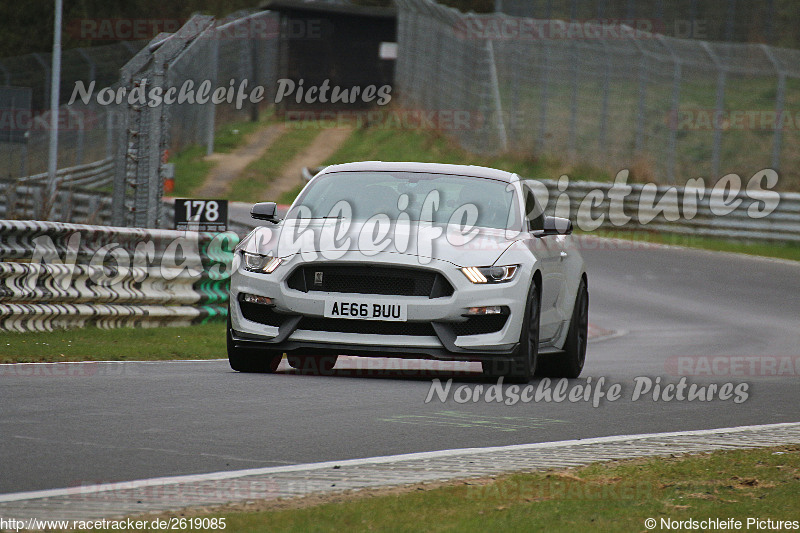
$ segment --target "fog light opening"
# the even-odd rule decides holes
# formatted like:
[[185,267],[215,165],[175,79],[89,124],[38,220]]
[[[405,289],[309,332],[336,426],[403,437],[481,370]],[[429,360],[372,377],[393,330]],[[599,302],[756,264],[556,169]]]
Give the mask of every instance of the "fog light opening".
[[272,299],[268,297],[250,294],[242,293],[240,296],[240,301],[255,304],[268,306],[273,305]]
[[503,314],[505,309],[504,306],[486,306],[484,307],[474,307],[468,308],[467,313],[468,316],[500,315]]

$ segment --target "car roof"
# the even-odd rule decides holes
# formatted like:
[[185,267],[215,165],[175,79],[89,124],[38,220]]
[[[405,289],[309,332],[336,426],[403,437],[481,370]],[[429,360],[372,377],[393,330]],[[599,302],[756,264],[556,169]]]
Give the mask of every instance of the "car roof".
[[515,179],[515,174],[492,168],[468,165],[462,165],[431,163],[404,162],[362,161],[328,166],[319,173],[326,174],[338,172],[390,171],[401,172],[412,172],[466,176],[488,178],[509,182]]

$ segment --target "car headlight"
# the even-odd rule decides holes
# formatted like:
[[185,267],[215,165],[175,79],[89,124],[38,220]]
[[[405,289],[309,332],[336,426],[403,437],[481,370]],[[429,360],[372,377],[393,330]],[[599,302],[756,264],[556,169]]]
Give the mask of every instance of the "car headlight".
[[494,283],[504,283],[512,280],[519,269],[519,265],[509,265],[507,266],[475,267],[465,267],[461,269],[462,273],[474,284]]
[[245,271],[246,270],[254,272],[270,274],[282,263],[282,259],[276,257],[257,254],[247,252],[243,252],[244,264]]

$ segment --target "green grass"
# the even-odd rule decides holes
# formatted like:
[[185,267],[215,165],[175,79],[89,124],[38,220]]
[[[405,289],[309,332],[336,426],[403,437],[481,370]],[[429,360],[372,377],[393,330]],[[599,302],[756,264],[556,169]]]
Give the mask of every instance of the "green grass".
[[800,261],[800,243],[768,243],[753,241],[733,241],[725,239],[687,234],[668,233],[643,230],[607,230],[601,229],[589,233],[595,236],[630,240],[634,241],[672,245],[716,251],[730,252]]
[[[169,161],[175,164],[175,184],[173,192],[167,195],[175,197],[188,197],[203,184],[209,172],[213,167],[215,163],[205,159],[206,151],[205,146],[192,145],[172,156]],[[221,126],[216,132],[214,148],[215,153],[229,153],[243,145],[250,134],[267,125],[275,119],[270,111],[267,116],[258,122],[246,121],[235,122]]]
[[[680,520],[730,517],[744,522],[751,517],[778,520],[800,520],[800,445],[768,449],[727,451],[673,458],[655,458],[595,464],[580,468],[548,473],[509,475],[493,479],[458,482],[436,489],[423,486],[330,497],[320,505],[318,499],[256,503],[213,510],[203,509],[185,514],[192,516],[225,517],[227,530],[239,532],[258,531],[318,532],[335,531],[493,531],[504,532],[541,531],[564,532],[585,531],[645,531],[644,522],[646,518]],[[659,524],[655,531],[663,531]]]
[[367,160],[431,162],[487,166],[517,173],[522,177],[540,179],[558,178],[561,174],[573,170],[577,171],[576,175],[569,175],[574,179],[609,181],[613,177],[603,171],[583,165],[578,167],[566,167],[559,161],[518,153],[511,153],[493,156],[482,156],[468,152],[458,146],[455,142],[436,132],[402,129],[385,129],[375,126],[358,128],[345,143],[325,164],[331,164]]
[[170,160],[175,166],[174,191],[168,195],[179,198],[191,196],[192,191],[196,189],[202,185],[208,173],[213,168],[214,163],[204,159],[205,153],[205,148],[198,146],[191,146],[170,158]]
[[209,359],[226,357],[225,336],[225,322],[220,321],[188,327],[132,328],[102,329],[92,327],[70,330],[59,330],[51,332],[13,333],[0,332],[0,363],[21,362],[85,361],[112,360],[118,361],[133,360]]
[[[260,158],[252,162],[238,178],[232,183],[228,199],[235,201],[261,201],[264,192],[270,181],[277,177],[284,165],[290,161],[311,143],[321,130],[314,128],[287,128],[286,132],[278,138]],[[277,199],[262,199],[265,201]]]
[[[338,151],[325,161],[324,165],[373,160],[390,161],[409,161],[475,165],[497,168],[516,173],[523,177],[538,179],[555,179],[566,172],[571,179],[584,180],[609,181],[614,177],[604,171],[582,164],[571,166],[564,166],[560,161],[544,158],[537,158],[525,154],[511,153],[494,156],[482,156],[468,152],[460,147],[452,140],[437,132],[405,129],[382,128],[378,126],[358,127]],[[278,203],[291,203],[303,187],[299,186],[281,196]],[[314,128],[296,125],[288,131],[314,131],[320,126],[316,122]]]

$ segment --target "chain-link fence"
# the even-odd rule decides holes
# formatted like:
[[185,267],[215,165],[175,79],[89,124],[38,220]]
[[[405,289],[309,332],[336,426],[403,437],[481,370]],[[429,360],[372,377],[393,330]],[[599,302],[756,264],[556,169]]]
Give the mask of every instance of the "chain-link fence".
[[637,179],[680,184],[697,177],[713,182],[726,173],[736,173],[745,178],[768,166],[780,171],[782,188],[800,189],[800,51],[756,45],[714,43],[661,36],[631,26],[518,18],[504,15],[466,15],[428,0],[398,0],[399,18],[396,81],[404,105],[439,112],[456,112],[469,119],[449,130],[469,150],[481,152],[510,151],[589,164],[613,172],[628,167]]
[[674,37],[730,42],[763,42],[767,44],[796,47],[800,42],[794,28],[793,17],[786,16],[797,9],[790,0],[768,0],[760,2],[744,2],[738,0],[506,0],[494,0],[495,10],[513,16],[546,19],[583,20],[615,20],[642,21],[659,33]]
[[[275,85],[278,47],[278,17],[272,12],[256,12],[216,21],[212,17],[195,15],[177,33],[160,35],[122,68],[121,86],[129,92],[144,85],[147,93],[158,90],[164,97],[160,105],[144,105],[128,102],[121,116],[117,148],[117,170],[114,186],[113,211],[113,225],[153,228],[163,226],[166,221],[162,199],[164,181],[168,176],[167,153],[178,151],[191,145],[205,145],[209,154],[213,149],[214,133],[218,125],[236,120],[256,119],[260,108],[269,105]],[[168,91],[172,91],[171,101],[167,100]]]
[[[245,11],[218,20],[205,16],[195,16],[174,34],[162,33],[148,43],[138,42],[64,51],[58,137],[58,171],[52,199],[47,197],[47,165],[51,126],[46,100],[49,83],[50,57],[42,54],[0,60],[0,80],[9,87],[0,86],[0,217],[81,222],[109,219],[117,226],[159,227],[164,224],[161,201],[168,154],[198,143],[211,151],[217,126],[237,120],[257,119],[260,110],[272,101],[277,70],[279,19],[275,13]],[[165,97],[167,89],[174,88],[173,103],[152,106],[151,91],[158,86]],[[68,105],[77,83],[83,83],[86,102],[79,97]],[[138,87],[144,88],[145,102],[128,97]],[[250,97],[255,86],[263,87],[257,103]],[[222,102],[214,103],[214,91],[224,90]],[[93,213],[91,205],[107,211],[112,204],[114,212]],[[111,91],[101,98],[106,105],[101,105],[100,91]],[[240,92],[247,97],[242,100],[236,97]],[[56,205],[75,201],[76,205]],[[108,94],[116,95],[109,104]]]
[[[0,179],[7,181],[47,171],[47,155],[51,129],[49,103],[51,56],[47,54],[31,54],[22,56],[0,59]],[[93,81],[97,88],[110,86],[118,81],[120,68],[144,45],[139,41],[129,41],[117,44],[67,50],[62,55],[60,100],[63,104],[59,111],[59,168],[71,167],[109,157],[113,124],[110,110],[91,101],[86,105],[79,98],[71,105],[67,105],[78,82],[88,88]],[[22,87],[28,96],[21,105],[1,96]]]

